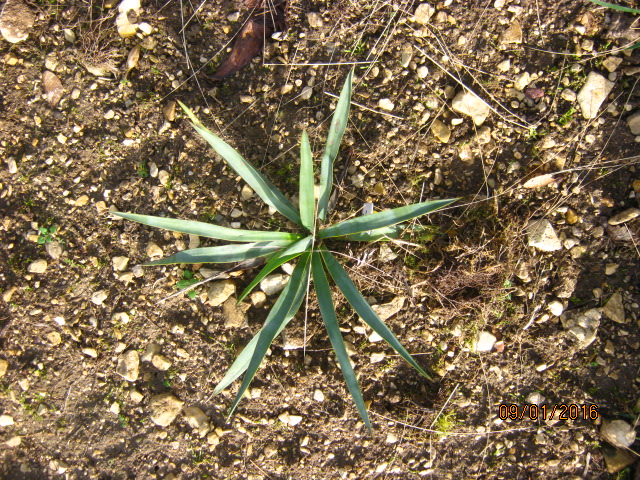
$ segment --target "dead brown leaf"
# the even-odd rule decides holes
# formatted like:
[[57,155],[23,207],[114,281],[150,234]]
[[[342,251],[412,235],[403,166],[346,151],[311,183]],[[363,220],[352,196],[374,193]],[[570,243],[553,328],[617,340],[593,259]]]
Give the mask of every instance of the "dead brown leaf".
[[286,9],[286,0],[269,2],[262,0],[245,0],[245,6],[253,9],[253,13],[240,32],[230,55],[220,66],[212,77],[217,81],[235,73],[248,64],[261,52],[264,44],[265,38],[270,37],[273,33],[286,27],[285,13]]

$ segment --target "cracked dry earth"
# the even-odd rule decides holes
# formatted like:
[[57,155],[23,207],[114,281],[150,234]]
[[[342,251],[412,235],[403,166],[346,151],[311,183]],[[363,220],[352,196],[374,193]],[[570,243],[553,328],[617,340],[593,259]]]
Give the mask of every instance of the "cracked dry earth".
[[[31,479],[637,479],[639,475],[637,427],[640,404],[639,346],[640,49],[626,49],[638,40],[637,17],[581,0],[328,1],[288,0],[286,29],[266,39],[263,52],[241,70],[217,82],[212,77],[234,46],[234,36],[253,13],[243,2],[102,2],[5,0],[0,15],[0,159],[0,289],[0,478]],[[142,262],[213,241],[153,229],[112,217],[113,210],[177,217],[251,229],[287,230],[286,220],[267,209],[195,134],[175,106],[179,99],[290,196],[297,196],[298,140],[306,127],[317,159],[337,95],[351,65],[355,65],[353,106],[334,175],[340,196],[331,221],[358,214],[368,200],[378,211],[425,199],[461,197],[453,207],[420,220],[422,227],[399,242],[332,244],[356,283],[420,364],[434,374],[434,382],[420,377],[359,321],[337,290],[333,292],[343,333],[375,428],[371,436],[359,418],[338,369],[313,296],[273,347],[234,417],[225,417],[238,385],[215,397],[212,391],[242,347],[256,333],[291,270],[286,267],[238,306],[234,299],[256,272],[247,269],[162,301],[181,287],[214,274],[213,265],[142,268]]]

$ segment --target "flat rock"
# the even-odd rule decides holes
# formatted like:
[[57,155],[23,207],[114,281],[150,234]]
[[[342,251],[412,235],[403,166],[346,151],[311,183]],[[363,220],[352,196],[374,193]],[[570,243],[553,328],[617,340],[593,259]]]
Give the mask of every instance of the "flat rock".
[[247,325],[248,321],[247,315],[246,313],[249,307],[249,303],[242,303],[238,305],[234,298],[229,298],[223,305],[223,312],[225,327],[230,328],[239,328]]
[[603,76],[596,72],[592,71],[588,75],[585,83],[577,96],[577,100],[582,112],[584,119],[591,119],[596,118],[600,107],[612,90],[614,83],[610,81]]
[[185,407],[183,413],[187,422],[192,429],[198,430],[199,435],[201,438],[207,435],[207,434],[211,429],[208,416],[199,408],[197,407]]
[[20,0],[7,0],[0,14],[0,33],[5,39],[11,43],[17,43],[26,40],[33,25],[36,17],[32,10],[25,3]]
[[629,221],[639,216],[640,216],[640,209],[636,208],[629,208],[615,215],[608,220],[608,225],[618,225]]
[[112,264],[115,271],[124,271],[127,267],[129,260],[129,258],[124,256],[116,256],[112,258]]
[[631,465],[636,461],[636,457],[634,456],[625,449],[617,448],[603,448],[603,455],[607,467],[607,471],[611,474],[617,473]]
[[603,312],[606,316],[612,320],[617,323],[626,323],[625,318],[625,312],[623,304],[622,297],[620,293],[614,293],[610,298],[604,306]]
[[8,361],[4,359],[0,359],[0,378],[4,377],[5,376],[8,369]]
[[406,298],[400,296],[395,298],[390,302],[385,304],[373,305],[372,308],[376,313],[382,321],[385,321],[400,311],[401,311],[404,306]]
[[28,265],[27,270],[30,273],[34,273],[39,274],[44,273],[47,269],[48,264],[46,260],[42,259],[40,259],[32,262]]
[[489,332],[481,331],[479,333],[474,346],[474,350],[478,352],[488,352],[492,350],[495,343],[496,343],[497,339],[494,335]]
[[307,13],[307,19],[310,26],[310,27],[315,28],[319,28],[323,27],[323,20],[321,14],[320,14],[316,12],[311,12]]
[[289,276],[282,274],[273,274],[265,277],[260,283],[260,289],[268,296],[274,295],[278,293],[283,290],[289,280]]
[[633,135],[640,135],[640,111],[633,113],[627,120],[627,123]]
[[151,412],[150,416],[152,421],[157,425],[165,427],[172,423],[182,409],[184,402],[177,398],[171,393],[165,393],[151,397],[149,405]]
[[167,357],[163,355],[159,354],[155,354],[151,359],[152,365],[161,371],[166,371],[170,368],[172,364],[171,360]]
[[499,38],[499,42],[503,45],[514,44],[522,44],[523,34],[522,29],[519,21],[515,20],[502,32]]
[[221,305],[228,300],[230,296],[235,293],[235,283],[231,280],[223,280],[225,281],[213,282],[207,294],[207,303],[212,306],[216,307]]
[[64,251],[60,242],[54,240],[45,244],[45,248],[50,257],[54,260],[59,260],[62,255],[63,255]]
[[416,23],[424,25],[429,23],[430,18],[435,14],[436,10],[433,6],[428,3],[420,3],[417,7],[414,13],[414,20]]
[[162,257],[163,255],[163,249],[156,244],[157,243],[151,242],[147,245],[146,250],[146,252],[149,257],[154,258]]
[[476,95],[469,91],[465,90],[457,94],[452,101],[452,109],[457,112],[471,117],[476,125],[478,126],[482,124],[490,113],[490,107]]
[[543,219],[531,220],[527,227],[528,245],[545,252],[557,251],[561,249],[562,245],[550,221]]
[[451,135],[451,131],[449,127],[440,120],[435,119],[431,126],[431,131],[436,138],[442,143],[448,143]]
[[600,432],[606,441],[619,448],[625,448],[629,447],[634,443],[636,436],[635,429],[628,423],[622,420],[614,420],[610,421],[604,420],[602,424]]
[[130,382],[134,382],[138,379],[139,373],[139,368],[140,360],[138,352],[135,350],[130,350],[123,353],[119,359],[116,368],[116,373],[121,376],[126,380]]

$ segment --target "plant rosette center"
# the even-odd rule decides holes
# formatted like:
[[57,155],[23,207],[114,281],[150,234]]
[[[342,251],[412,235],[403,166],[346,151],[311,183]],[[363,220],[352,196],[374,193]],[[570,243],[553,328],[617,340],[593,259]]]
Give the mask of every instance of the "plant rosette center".
[[[406,222],[447,206],[458,199],[432,200],[350,218],[334,224],[326,224],[333,181],[333,166],[348,122],[353,78],[352,69],[345,82],[329,127],[325,148],[320,160],[319,187],[316,199],[314,161],[307,132],[303,130],[300,146],[299,204],[297,209],[278,188],[228,144],[204,126],[187,106],[180,104],[196,131],[253,190],[265,203],[299,226],[302,233],[234,229],[209,223],[114,211],[114,215],[153,227],[230,242],[226,245],[189,249],[159,260],[148,262],[147,266],[160,265],[216,263],[226,264],[263,258],[265,263],[260,272],[236,298],[239,303],[270,273],[285,263],[297,259],[290,279],[273,305],[262,327],[237,357],[214,390],[214,395],[221,392],[242,376],[242,381],[229,412],[231,416],[257,372],[271,344],[298,312],[312,283],[315,291],[322,319],[354,403],[367,428],[371,431],[371,424],[355,373],[346,350],[332,297],[329,279],[333,281],[359,317],[408,363],[426,378],[431,379],[374,311],[326,244],[326,240],[369,242],[395,239],[408,228]],[[184,277],[183,281],[191,283],[192,279]]]

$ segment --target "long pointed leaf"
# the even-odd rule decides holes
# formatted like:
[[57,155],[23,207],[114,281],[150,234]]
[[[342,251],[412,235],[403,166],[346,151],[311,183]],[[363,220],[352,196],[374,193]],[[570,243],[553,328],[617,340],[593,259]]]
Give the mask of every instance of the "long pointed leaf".
[[251,282],[240,295],[237,300],[239,304],[253,289],[260,281],[275,269],[285,263],[299,256],[311,246],[313,238],[309,236],[293,244],[288,248],[276,253],[267,263],[256,277]]
[[[284,320],[278,328],[276,336],[278,336],[299,310],[307,290],[307,286],[308,270],[306,275],[302,275],[300,270],[304,270],[305,266],[301,259],[293,271],[292,277],[289,281],[271,309],[262,327],[263,329],[275,321],[277,321],[284,312]],[[258,337],[256,334],[238,356],[222,379],[218,384],[213,392],[215,396],[233,383],[239,377],[244,373],[247,368],[255,350],[258,342]],[[296,275],[295,279],[303,278],[304,282],[294,283],[293,274]],[[293,301],[290,300],[293,295]]]
[[329,285],[324,270],[321,258],[318,252],[312,253],[312,270],[314,285],[316,292],[319,306],[322,317],[331,342],[341,367],[344,378],[356,406],[363,420],[369,431],[372,430],[365,405],[355,373],[351,365],[339,327]]
[[326,248],[322,247],[320,250],[323,259],[327,268],[335,282],[358,315],[400,355],[412,366],[419,372],[427,378],[431,380],[431,378],[415,361],[393,333],[380,319],[359,291],[343,268]]
[[245,260],[269,255],[283,248],[288,246],[291,242],[262,242],[258,243],[239,244],[210,247],[198,248],[182,251],[165,258],[145,263],[144,266],[177,264],[214,263],[227,263]]
[[630,13],[640,14],[640,10],[628,7],[621,6],[619,5],[606,2],[597,0],[589,0],[593,3],[596,4],[613,9],[623,12]]
[[347,125],[351,100],[352,84],[354,69],[351,69],[344,83],[337,106],[332,118],[325,148],[321,161],[320,196],[318,202],[318,218],[323,221],[326,219],[327,210],[333,182],[333,163],[338,153],[342,137]]
[[194,128],[213,148],[237,174],[241,176],[246,183],[269,205],[273,207],[280,213],[294,222],[301,225],[301,220],[299,215],[295,208],[286,198],[268,179],[241,156],[238,152],[208,129],[197,119],[191,110],[182,103],[178,101],[182,108],[189,117],[193,123]]
[[365,241],[372,242],[380,240],[393,239],[397,239],[407,226],[404,223],[403,224],[395,225],[372,230],[370,231],[365,231],[349,235],[336,237],[336,240],[353,241]]
[[[294,301],[297,296],[297,291],[292,289],[287,292],[286,298],[283,301],[283,307],[279,309],[270,322],[266,323],[256,336],[257,338],[256,344],[244,377],[238,392],[229,412],[229,416],[232,415],[256,373],[268,349],[275,338],[284,327],[289,312],[295,307],[297,311],[300,305],[294,305]],[[293,273],[289,283],[298,286],[298,291],[301,289],[306,290],[309,278],[309,254],[305,253],[301,258],[296,268]]]
[[[276,336],[280,333],[295,315],[299,309],[306,293],[307,284],[295,284],[290,280],[271,309],[269,314],[262,328],[274,321],[280,315],[284,308],[285,314],[284,320],[277,331]],[[215,388],[213,394],[218,394],[225,389],[245,372],[254,353],[258,339],[257,334],[245,347],[234,362],[225,375]],[[285,302],[290,301],[292,289],[295,293],[294,298],[290,305]],[[299,261],[294,272],[299,268],[303,268],[302,263]]]
[[267,232],[236,229],[200,222],[129,213],[113,212],[114,215],[143,224],[172,231],[228,241],[245,242],[282,241],[292,241],[301,238],[301,235],[287,232]]
[[306,129],[302,133],[301,146],[301,160],[300,173],[299,196],[300,217],[303,225],[308,231],[313,232],[314,228],[315,212],[314,177],[312,153]]
[[319,231],[318,235],[320,239],[353,234],[375,230],[399,223],[408,220],[442,208],[457,200],[458,199],[444,199],[414,204],[389,210],[368,215],[360,216],[330,226]]

